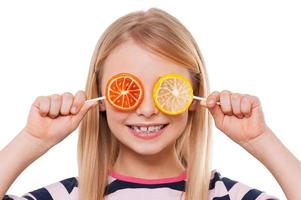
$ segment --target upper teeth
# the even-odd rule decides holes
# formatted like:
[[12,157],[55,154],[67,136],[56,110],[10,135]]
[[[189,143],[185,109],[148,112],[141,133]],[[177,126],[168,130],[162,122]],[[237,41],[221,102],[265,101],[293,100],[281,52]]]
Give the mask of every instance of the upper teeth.
[[164,125],[160,125],[156,126],[152,126],[144,127],[135,126],[131,126],[131,128],[138,132],[152,132],[160,130]]

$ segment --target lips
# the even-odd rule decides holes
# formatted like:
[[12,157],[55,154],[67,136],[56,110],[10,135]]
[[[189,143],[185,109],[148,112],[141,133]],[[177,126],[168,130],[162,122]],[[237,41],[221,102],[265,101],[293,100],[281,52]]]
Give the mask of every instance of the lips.
[[129,126],[133,126],[144,127],[155,126],[164,125],[168,125],[168,123],[129,123],[125,125]]

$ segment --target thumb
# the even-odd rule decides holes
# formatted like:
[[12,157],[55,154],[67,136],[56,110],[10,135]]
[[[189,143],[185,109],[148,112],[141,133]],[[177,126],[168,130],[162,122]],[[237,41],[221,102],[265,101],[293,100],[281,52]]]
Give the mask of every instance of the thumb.
[[81,123],[80,122],[90,109],[91,109],[97,106],[98,105],[98,101],[93,101],[95,102],[85,102],[84,104],[79,111],[74,117],[75,117],[75,123],[77,124]]
[[221,109],[219,105],[215,104],[214,107],[210,108],[208,108],[208,109],[212,115],[214,119],[216,125],[220,127],[221,127],[222,122],[224,118],[224,114]]
[[209,99],[208,99],[206,103],[207,107],[214,119],[215,123],[217,127],[221,127],[222,125],[223,120],[224,118],[224,114],[221,108],[217,103],[218,98],[211,98]]

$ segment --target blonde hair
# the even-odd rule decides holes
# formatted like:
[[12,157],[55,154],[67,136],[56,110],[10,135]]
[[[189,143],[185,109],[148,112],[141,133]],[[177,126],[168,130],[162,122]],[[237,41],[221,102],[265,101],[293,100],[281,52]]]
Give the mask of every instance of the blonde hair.
[[[129,39],[133,39],[138,44],[152,52],[163,57],[186,67],[190,72],[193,84],[194,95],[205,97],[209,94],[209,86],[207,74],[202,56],[196,42],[188,30],[174,17],[161,9],[155,8],[151,8],[146,11],[136,11],[128,14],[118,19],[108,27],[100,38],[95,48],[91,62],[85,91],[88,99],[94,98],[100,95],[98,85],[102,78],[102,64],[111,51],[119,45]],[[96,108],[88,112],[80,124],[78,146],[79,194],[81,200],[103,200],[106,190],[108,170],[111,169],[117,157],[119,148],[118,142],[110,132],[106,119],[106,113]],[[181,162],[187,171],[187,179],[185,191],[185,199],[190,200],[208,199],[209,182],[211,175],[211,118],[207,109],[198,105],[195,111],[189,111],[187,124],[183,133],[177,140],[176,145],[176,151]]]

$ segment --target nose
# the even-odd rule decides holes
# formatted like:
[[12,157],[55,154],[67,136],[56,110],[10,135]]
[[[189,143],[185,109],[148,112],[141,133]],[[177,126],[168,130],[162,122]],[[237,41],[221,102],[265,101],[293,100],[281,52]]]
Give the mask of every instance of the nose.
[[144,95],[143,99],[141,103],[136,110],[137,115],[142,116],[142,115],[147,118],[149,118],[153,116],[153,115],[157,115],[159,112],[156,106],[155,105],[151,92],[145,92]]

